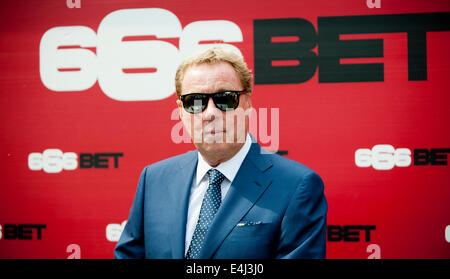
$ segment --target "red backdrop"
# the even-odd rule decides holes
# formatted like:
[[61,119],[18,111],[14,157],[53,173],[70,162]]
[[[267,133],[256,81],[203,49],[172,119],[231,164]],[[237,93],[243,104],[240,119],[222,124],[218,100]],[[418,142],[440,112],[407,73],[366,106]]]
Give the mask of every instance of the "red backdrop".
[[[419,1],[370,1],[362,0],[328,1],[185,1],[180,0],[148,1],[85,1],[47,0],[43,1],[6,1],[1,3],[0,80],[1,151],[0,156],[0,258],[112,258],[122,222],[127,219],[140,172],[146,165],[194,149],[193,143],[178,143],[173,134],[179,127],[180,120],[172,116],[176,99],[172,82],[174,68],[182,57],[194,49],[213,43],[223,43],[240,51],[256,76],[252,101],[260,125],[268,128],[271,142],[267,142],[262,129],[253,130],[256,138],[265,146],[316,170],[325,181],[325,192],[329,204],[327,258],[448,258],[450,254],[450,198],[448,155],[450,151],[449,113],[450,4],[443,0]],[[268,112],[269,124],[263,123],[265,108]]]

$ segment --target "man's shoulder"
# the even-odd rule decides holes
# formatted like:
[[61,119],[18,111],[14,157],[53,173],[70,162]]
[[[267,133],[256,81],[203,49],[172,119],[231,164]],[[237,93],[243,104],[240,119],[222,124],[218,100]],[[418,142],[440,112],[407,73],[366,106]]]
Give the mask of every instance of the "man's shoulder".
[[290,159],[278,154],[274,153],[269,153],[265,154],[263,152],[262,156],[268,156],[272,163],[275,172],[278,172],[287,178],[301,177],[305,177],[310,175],[319,176],[313,169],[306,165],[297,161]]
[[279,189],[283,189],[283,191],[288,192],[292,194],[298,190],[309,195],[313,193],[316,195],[324,192],[324,182],[322,178],[315,170],[304,164],[290,159],[277,154],[269,154],[270,159],[272,162],[272,167],[271,165],[273,179],[277,181],[277,185],[283,187],[276,187]]

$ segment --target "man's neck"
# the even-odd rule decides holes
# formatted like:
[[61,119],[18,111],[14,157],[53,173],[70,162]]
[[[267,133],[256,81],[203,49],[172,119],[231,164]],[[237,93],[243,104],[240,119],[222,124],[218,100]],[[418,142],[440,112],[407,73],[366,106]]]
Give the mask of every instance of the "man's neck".
[[219,153],[215,153],[207,152],[204,154],[199,150],[200,153],[203,159],[212,167],[216,167],[220,164],[229,160],[235,156],[241,149],[244,145],[246,143],[242,143],[242,144],[237,145],[232,149],[233,150],[226,153],[228,154]]

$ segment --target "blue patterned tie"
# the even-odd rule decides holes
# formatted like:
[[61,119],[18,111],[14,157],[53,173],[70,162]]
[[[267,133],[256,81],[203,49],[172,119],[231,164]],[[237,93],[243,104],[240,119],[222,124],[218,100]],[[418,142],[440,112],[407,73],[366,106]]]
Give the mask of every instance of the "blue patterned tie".
[[207,232],[218,209],[221,203],[221,188],[220,186],[225,177],[221,172],[215,169],[211,169],[208,171],[209,179],[209,186],[207,190],[203,199],[201,207],[198,221],[195,229],[193,235],[186,257],[188,259],[194,259],[198,258],[205,237]]

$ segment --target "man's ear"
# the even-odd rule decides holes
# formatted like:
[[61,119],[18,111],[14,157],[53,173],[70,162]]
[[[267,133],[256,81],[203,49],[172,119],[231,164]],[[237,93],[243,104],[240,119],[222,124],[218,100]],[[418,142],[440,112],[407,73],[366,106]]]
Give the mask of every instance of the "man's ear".
[[250,109],[252,108],[251,97],[251,93],[248,93],[243,96],[245,96],[245,100],[247,103],[248,108],[246,109]]
[[180,120],[182,116],[182,113],[183,105],[181,100],[177,98],[177,101],[176,101],[179,112]]

